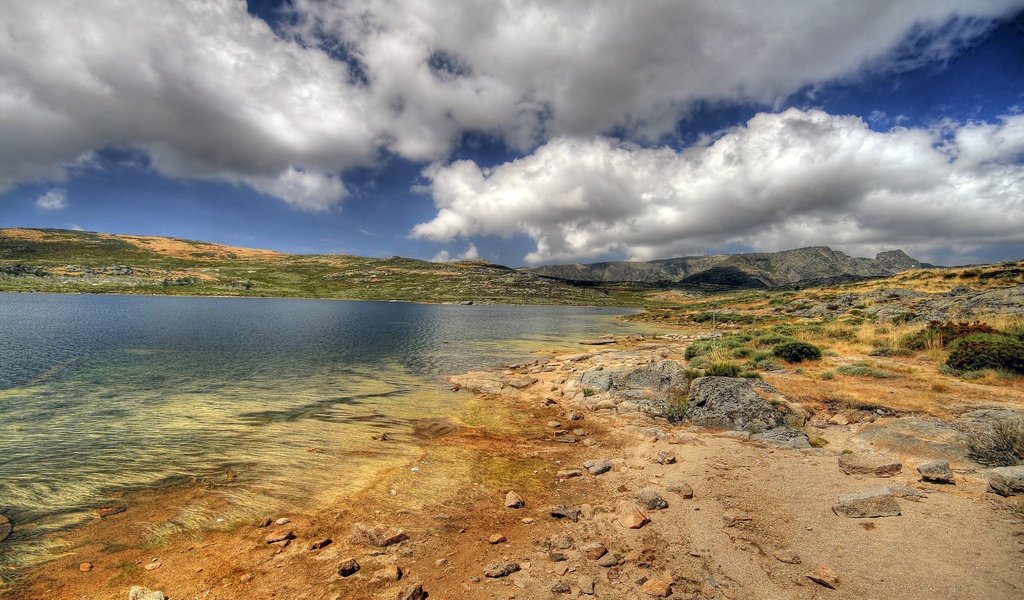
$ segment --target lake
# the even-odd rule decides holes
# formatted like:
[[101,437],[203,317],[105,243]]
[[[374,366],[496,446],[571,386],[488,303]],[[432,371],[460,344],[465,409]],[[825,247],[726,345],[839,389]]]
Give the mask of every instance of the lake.
[[[410,427],[421,418],[450,417],[469,424],[494,416],[468,405],[470,395],[450,393],[443,376],[525,360],[538,348],[574,346],[578,338],[639,331],[637,325],[614,320],[627,309],[479,305],[469,306],[323,300],[0,294],[0,510],[17,524],[15,535],[0,547],[0,567],[9,570],[53,551],[54,533],[88,519],[93,508],[110,505],[124,491],[191,479],[217,483],[228,501],[215,510],[195,509],[178,526],[211,527],[234,523],[283,503],[327,501],[346,493],[378,469],[416,454]],[[370,434],[388,431],[396,443],[370,445]]]

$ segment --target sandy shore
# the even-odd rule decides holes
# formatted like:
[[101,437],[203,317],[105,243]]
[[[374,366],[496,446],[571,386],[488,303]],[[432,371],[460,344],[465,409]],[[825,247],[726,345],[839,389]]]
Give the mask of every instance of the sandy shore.
[[[922,482],[915,468],[929,457],[894,453],[902,467],[894,476],[847,475],[837,466],[842,450],[863,450],[859,435],[866,426],[885,427],[886,416],[859,423],[828,422],[814,414],[828,448],[795,448],[752,440],[742,434],[675,425],[623,407],[601,408],[577,385],[581,373],[623,355],[635,362],[681,360],[687,341],[675,336],[653,340],[621,339],[607,346],[582,347],[581,355],[552,355],[497,373],[479,373],[453,378],[457,386],[474,387],[490,407],[506,413],[506,428],[474,428],[440,421],[421,427],[423,454],[417,459],[384,472],[359,491],[333,505],[266,516],[272,523],[249,523],[232,530],[181,535],[153,544],[145,534],[196,495],[215,493],[205,487],[185,487],[132,496],[125,512],[97,520],[69,534],[67,554],[31,571],[0,595],[14,599],[126,599],[132,585],[162,591],[170,600],[248,598],[315,599],[416,598],[420,588],[432,598],[788,598],[1019,598],[1024,592],[1024,523],[1015,500],[986,492],[983,471],[954,463],[955,485]],[[899,516],[845,519],[832,512],[838,496],[887,486],[909,488],[898,497]],[[523,507],[507,507],[509,491],[523,499]],[[768,378],[784,391],[786,373]]]

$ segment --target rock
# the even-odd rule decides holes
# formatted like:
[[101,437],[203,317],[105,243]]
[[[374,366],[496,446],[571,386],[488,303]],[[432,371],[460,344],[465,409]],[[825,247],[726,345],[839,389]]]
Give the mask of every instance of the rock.
[[271,518],[267,517],[257,522],[254,526],[257,528],[262,528],[269,527],[273,522]]
[[648,487],[637,490],[634,494],[634,498],[645,508],[649,510],[659,510],[668,508],[668,504],[658,492],[655,488]]
[[658,597],[668,597],[671,593],[671,582],[659,577],[655,577],[647,580],[641,587],[641,591],[651,596]]
[[14,529],[12,521],[5,514],[0,514],[0,544],[4,541],[10,536]]
[[559,428],[561,427],[561,423],[557,421],[549,421],[545,424],[550,428]]
[[553,518],[560,519],[564,518],[569,519],[575,522],[579,520],[580,511],[573,507],[566,505],[558,505],[550,509],[549,513]]
[[678,461],[675,452],[665,451],[660,451],[655,458],[655,460],[658,464],[667,465],[674,464]]
[[578,580],[578,584],[580,591],[583,595],[594,595],[596,583],[595,584],[594,580],[588,577],[580,577]]
[[337,570],[338,575],[346,578],[354,574],[360,570],[361,566],[354,558],[350,558],[340,564]]
[[691,486],[684,482],[667,482],[665,485],[667,491],[673,492],[679,494],[682,498],[687,499],[693,498],[694,492]]
[[1024,494],[1024,465],[1016,466],[1003,467],[992,469],[989,476],[987,491],[1006,497]]
[[379,547],[386,547],[407,540],[408,536],[403,530],[391,527],[379,525],[371,527],[361,523],[357,523],[353,525],[351,538],[353,542]]
[[839,516],[849,518],[870,518],[892,516],[897,516],[901,514],[898,502],[888,488],[877,488],[863,492],[843,495],[838,497],[838,502],[833,508],[833,512]]
[[615,339],[589,339],[587,340],[580,340],[577,342],[581,345],[606,345],[615,343]]
[[525,507],[525,502],[523,498],[514,491],[509,491],[505,497],[504,505],[508,508],[517,509]]
[[[658,363],[609,369],[598,367],[584,372],[579,379],[581,387],[598,392],[608,392],[621,400],[629,400],[633,410],[641,410],[654,416],[664,416],[672,398],[685,396],[689,384],[685,368],[675,361],[663,360]],[[594,409],[615,407],[607,404],[598,404]]]
[[150,590],[147,588],[139,586],[131,586],[128,596],[128,600],[167,600],[167,599],[163,592],[159,591]]
[[591,474],[595,476],[605,473],[611,470],[613,465],[610,461],[603,459],[598,460],[588,460],[583,463],[583,467]]
[[128,507],[117,505],[119,506],[110,506],[98,508],[93,511],[94,516],[102,519],[111,516],[125,512]]
[[701,377],[692,382],[688,401],[683,411],[683,419],[700,426],[757,433],[785,426],[790,413],[783,402],[774,404],[770,401],[782,396],[768,384],[754,379],[722,377]]
[[788,550],[778,550],[773,553],[773,557],[779,561],[788,564],[801,564],[801,559],[795,552]]
[[151,562],[146,564],[143,568],[147,571],[152,571],[158,569],[163,564],[159,560],[154,558]]
[[552,562],[562,562],[568,560],[568,558],[565,554],[561,552],[551,551],[548,555],[549,560]]
[[589,504],[585,503],[580,506],[580,513],[583,518],[587,520],[593,519],[595,514],[595,510],[593,506]]
[[620,506],[618,520],[619,524],[623,527],[631,529],[639,529],[650,522],[645,513],[638,507],[629,503],[624,503]]
[[79,565],[79,570],[84,573],[86,572],[90,572],[93,567],[92,563],[84,562]]
[[598,560],[598,565],[605,568],[612,568],[622,563],[622,557],[616,554],[611,553],[607,553]]
[[493,578],[498,578],[507,576],[520,570],[520,565],[510,561],[501,561],[503,562],[494,563],[486,566],[483,572],[486,577]]
[[582,414],[575,411],[571,411],[565,415],[566,419],[572,421],[581,420],[584,418]]
[[816,583],[830,589],[837,589],[839,582],[838,575],[830,568],[823,564],[818,564],[814,570],[806,574],[807,578]]
[[507,541],[507,539],[504,535],[498,534],[494,534],[489,537],[488,542],[493,545],[499,544]]
[[426,600],[428,597],[421,584],[415,584],[402,590],[397,597],[398,600]]
[[882,454],[871,452],[844,454],[839,456],[838,461],[839,468],[848,475],[870,475],[883,478],[890,477],[900,472],[902,466],[900,462]]
[[400,581],[404,574],[404,572],[398,565],[390,564],[383,567],[374,573],[374,578],[386,581]]
[[291,519],[284,517],[283,517],[276,520],[275,524],[279,526],[282,526],[289,523]]
[[272,532],[265,537],[265,543],[270,544],[290,540],[295,538],[294,532],[291,530],[284,529],[278,530]]
[[768,445],[792,448],[810,448],[811,446],[808,436],[804,431],[788,427],[778,427],[768,431],[752,435],[749,439],[761,442]]
[[532,385],[538,381],[538,379],[534,377],[522,375],[517,376],[509,376],[505,377],[501,380],[503,384],[517,389],[521,389]]
[[557,472],[557,478],[562,479],[567,479],[571,478],[580,477],[584,474],[580,469],[562,469]]
[[607,554],[607,548],[602,544],[598,542],[591,542],[584,545],[579,548],[583,555],[590,559],[595,560],[599,559]]
[[311,544],[309,549],[312,551],[319,550],[331,544],[333,539],[329,538],[325,538]]
[[924,481],[955,484],[955,478],[953,473],[950,468],[948,461],[933,461],[918,466],[917,469]]
[[558,549],[568,549],[572,547],[574,542],[573,538],[566,534],[557,534],[551,537],[550,542],[551,547]]
[[614,410],[617,405],[615,401],[611,399],[605,398],[597,401],[593,406],[593,410]]
[[570,585],[564,582],[558,582],[552,586],[551,591],[554,593],[570,593],[571,589]]
[[752,522],[754,518],[749,514],[737,509],[729,509],[724,512],[722,517],[723,523],[725,527],[733,527]]
[[886,488],[894,497],[908,499],[915,502],[927,498],[927,495],[923,492],[912,487],[906,486],[887,486]]

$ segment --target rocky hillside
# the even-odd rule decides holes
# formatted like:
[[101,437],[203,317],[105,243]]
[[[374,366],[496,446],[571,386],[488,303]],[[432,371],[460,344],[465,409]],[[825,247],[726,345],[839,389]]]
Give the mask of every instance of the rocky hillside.
[[908,256],[901,249],[878,253],[874,259],[854,257],[827,247],[811,247],[771,253],[695,256],[640,262],[619,261],[587,264],[551,265],[528,269],[533,274],[564,280],[582,282],[629,282],[656,285],[688,285],[702,287],[760,288],[813,285],[892,275],[907,270],[921,268],[923,264]]

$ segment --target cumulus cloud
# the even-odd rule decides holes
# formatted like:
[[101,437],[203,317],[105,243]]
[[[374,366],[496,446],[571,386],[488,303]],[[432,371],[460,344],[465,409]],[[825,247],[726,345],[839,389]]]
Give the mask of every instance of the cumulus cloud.
[[[475,260],[479,258],[479,253],[475,244],[471,242],[463,253],[459,254],[454,260]],[[450,262],[453,260],[448,250],[441,250],[431,258],[431,262]]]
[[67,206],[67,195],[66,190],[59,188],[53,188],[38,197],[35,201],[36,208],[46,211],[64,210]]
[[970,123],[926,129],[895,128],[882,132],[872,130],[861,118],[793,109],[779,113],[759,113],[746,124],[678,152],[668,147],[647,148],[605,137],[553,139],[528,156],[489,169],[467,160],[425,170],[438,212],[434,218],[413,228],[413,237],[442,241],[478,235],[529,236],[537,246],[524,260],[531,264],[582,259],[616,253],[637,260],[683,255],[729,244],[744,245],[767,251],[824,243],[862,254],[898,246],[925,256],[939,245],[1021,244],[1024,240],[1024,115],[1009,116],[996,123]]
[[181,0],[153,3],[58,0],[39,2],[2,0],[4,18],[0,35],[0,192],[25,181],[63,181],[69,169],[102,148],[119,147],[145,151],[154,170],[171,178],[234,181],[315,212],[339,203],[346,195],[341,176],[352,167],[372,164],[386,151],[414,161],[443,160],[466,131],[489,133],[524,151],[559,136],[586,136],[616,131],[634,139],[651,141],[673,130],[694,101],[776,101],[807,85],[852,75],[866,68],[910,68],[922,62],[947,59],[1021,4],[1020,0],[965,3],[955,0],[864,1],[828,0],[799,4],[784,0],[650,2],[518,0],[496,4],[461,0],[440,3],[423,0],[294,0],[290,16],[277,32],[235,0]]

